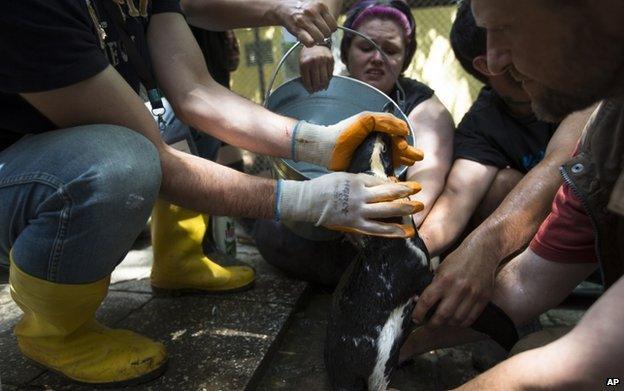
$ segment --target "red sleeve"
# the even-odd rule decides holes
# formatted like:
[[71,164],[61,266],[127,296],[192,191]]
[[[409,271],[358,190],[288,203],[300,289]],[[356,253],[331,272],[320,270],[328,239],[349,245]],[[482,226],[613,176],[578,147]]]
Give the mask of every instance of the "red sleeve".
[[557,193],[552,205],[552,211],[542,224],[529,246],[531,250],[544,259],[555,262],[570,263],[592,263],[597,262],[595,250],[595,235],[591,221],[580,201],[568,185],[563,184]]

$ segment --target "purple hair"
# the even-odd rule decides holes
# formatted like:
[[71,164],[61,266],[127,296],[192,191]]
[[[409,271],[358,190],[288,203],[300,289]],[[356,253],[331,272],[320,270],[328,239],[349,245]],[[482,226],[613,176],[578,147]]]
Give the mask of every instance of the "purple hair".
[[360,14],[359,12],[352,24],[352,29],[356,29],[365,21],[370,18],[392,19],[397,22],[403,30],[406,42],[410,42],[410,35],[412,31],[412,27],[409,22],[407,17],[400,11],[392,7],[381,5],[375,5],[364,9]]

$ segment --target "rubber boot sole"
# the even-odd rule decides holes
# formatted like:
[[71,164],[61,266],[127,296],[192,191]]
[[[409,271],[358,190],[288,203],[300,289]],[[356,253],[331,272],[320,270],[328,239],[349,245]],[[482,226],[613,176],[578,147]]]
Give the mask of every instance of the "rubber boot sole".
[[240,287],[230,289],[220,290],[207,290],[192,288],[172,289],[162,288],[151,285],[152,291],[155,296],[170,297],[177,297],[185,295],[217,295],[226,294],[237,293],[249,290],[253,288],[255,283],[255,279],[249,283]]
[[81,381],[70,377],[59,371],[46,366],[22,353],[25,358],[35,366],[54,373],[67,380],[73,383],[90,387],[113,388],[125,387],[139,385],[154,380],[161,376],[166,370],[168,366],[168,359],[164,361],[162,365],[150,372],[135,378],[121,381],[102,383],[94,383]]

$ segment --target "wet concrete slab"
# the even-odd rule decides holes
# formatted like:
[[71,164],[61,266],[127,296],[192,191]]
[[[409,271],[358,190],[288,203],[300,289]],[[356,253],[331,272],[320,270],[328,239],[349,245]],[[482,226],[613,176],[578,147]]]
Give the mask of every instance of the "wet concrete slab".
[[[108,296],[96,314],[101,323],[118,328],[127,328],[163,342],[167,348],[169,356],[168,369],[162,377],[133,389],[174,390],[240,390],[254,387],[272,355],[273,350],[290,318],[292,312],[307,288],[307,284],[287,277],[264,262],[254,247],[249,244],[239,245],[237,258],[255,268],[257,275],[255,287],[249,291],[225,295],[192,295],[173,298],[152,296],[148,278],[152,260],[151,248],[148,243],[132,250],[114,273]],[[22,312],[11,300],[6,280],[0,280],[0,372],[3,390],[16,389],[90,390],[94,388],[72,383],[29,362],[19,352],[12,330]]]

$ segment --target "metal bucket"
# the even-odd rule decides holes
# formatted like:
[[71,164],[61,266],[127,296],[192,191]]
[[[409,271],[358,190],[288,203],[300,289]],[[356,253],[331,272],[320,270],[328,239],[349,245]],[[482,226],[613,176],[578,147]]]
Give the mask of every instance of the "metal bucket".
[[[273,74],[265,100],[265,107],[274,112],[283,115],[321,125],[330,125],[364,111],[388,112],[405,121],[408,125],[410,133],[407,138],[410,145],[414,145],[413,130],[406,116],[398,105],[389,97],[379,90],[361,81],[348,77],[335,75],[331,78],[328,89],[311,94],[303,87],[300,77],[285,82],[274,91],[270,92],[276,76],[284,61],[300,43],[296,43],[282,58]],[[311,179],[325,174],[329,172],[326,168],[304,162],[296,162],[289,159],[273,158],[272,162],[275,176],[281,179],[302,180]],[[282,222],[298,235],[307,239],[317,241],[332,240],[340,237],[341,233],[306,223],[287,221]],[[401,166],[395,169],[395,174],[398,178],[407,171],[407,166]],[[403,90],[397,81],[398,98],[399,102],[403,102],[404,94]],[[340,27],[361,36],[368,39],[359,32]],[[375,43],[369,39],[372,44],[379,49]]]

